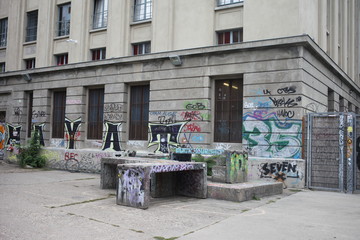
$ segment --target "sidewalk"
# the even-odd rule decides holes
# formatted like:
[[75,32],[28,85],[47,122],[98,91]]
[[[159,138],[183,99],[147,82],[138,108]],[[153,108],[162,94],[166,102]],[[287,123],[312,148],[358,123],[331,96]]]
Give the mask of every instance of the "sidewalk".
[[24,169],[0,162],[0,239],[48,239],[176,239],[236,239],[277,239],[360,239],[360,194],[349,195],[340,193],[309,191],[294,192],[287,190],[284,194],[241,203],[209,199],[195,199],[183,197],[166,198],[156,199],[147,210],[143,210],[115,205],[115,190],[103,190],[99,188],[100,176],[96,174],[74,173],[63,171],[51,171]]

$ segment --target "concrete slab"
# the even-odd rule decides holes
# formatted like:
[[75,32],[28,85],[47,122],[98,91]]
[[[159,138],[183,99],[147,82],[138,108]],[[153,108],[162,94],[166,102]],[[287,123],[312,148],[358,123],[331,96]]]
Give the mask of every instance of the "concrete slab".
[[283,184],[279,182],[266,182],[252,181],[254,182],[249,182],[233,184],[220,183],[208,182],[208,197],[211,198],[223,200],[239,202],[257,199],[267,196],[275,195],[283,193]]
[[115,190],[105,189],[99,189],[100,175],[84,173],[72,173],[64,171],[47,171],[28,169],[20,169],[15,166],[4,165],[0,162],[0,239],[12,240],[17,239],[57,240],[64,239],[74,240],[89,239],[135,239],[139,240],[175,238],[184,239],[290,239],[357,239],[360,234],[360,195],[350,195],[339,193],[308,191],[293,192],[286,189],[283,194],[239,203],[235,202],[212,199],[198,199],[183,197],[153,199],[151,208],[144,210],[116,205],[115,200]]

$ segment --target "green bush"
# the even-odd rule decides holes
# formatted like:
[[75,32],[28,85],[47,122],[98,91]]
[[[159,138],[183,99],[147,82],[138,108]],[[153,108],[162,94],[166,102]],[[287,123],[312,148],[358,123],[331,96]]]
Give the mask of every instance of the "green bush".
[[213,166],[217,165],[215,160],[217,156],[213,156],[206,158],[200,154],[196,154],[192,159],[196,162],[206,162],[207,164],[207,174],[208,176],[212,176],[212,170]]
[[30,140],[29,141],[29,145],[23,148],[20,148],[20,152],[17,157],[18,157],[20,166],[24,168],[24,167],[29,166],[36,168],[41,168],[45,166],[46,164],[46,159],[45,157],[40,155],[41,148],[40,139],[38,131],[34,131]]

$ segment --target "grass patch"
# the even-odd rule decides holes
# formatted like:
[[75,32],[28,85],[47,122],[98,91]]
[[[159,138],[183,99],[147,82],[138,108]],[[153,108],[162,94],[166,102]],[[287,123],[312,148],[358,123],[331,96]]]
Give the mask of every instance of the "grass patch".
[[258,197],[254,195],[252,199],[253,200],[259,201],[262,200]]
[[139,233],[144,233],[144,232],[140,230],[130,229],[129,230]]
[[249,209],[244,209],[240,211],[243,213],[251,210]]
[[277,201],[273,200],[269,200],[266,204],[275,203]]

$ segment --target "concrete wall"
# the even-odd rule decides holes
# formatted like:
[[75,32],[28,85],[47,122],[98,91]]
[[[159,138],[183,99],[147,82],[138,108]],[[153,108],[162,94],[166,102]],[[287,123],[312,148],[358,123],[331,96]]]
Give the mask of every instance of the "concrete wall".
[[[150,84],[150,103],[149,122],[159,128],[165,128],[170,124],[177,124],[176,141],[168,144],[166,151],[181,144],[189,148],[202,148],[232,150],[246,149],[251,157],[261,157],[266,160],[275,158],[299,160],[304,158],[303,117],[309,112],[327,112],[328,102],[328,85],[337,95],[342,97],[342,104],[350,102],[352,106],[359,106],[359,90],[346,75],[320,49],[310,38],[305,36],[294,38],[206,48],[174,52],[182,57],[183,62],[182,66],[173,66],[169,60],[169,53],[162,53],[96,62],[92,62],[34,70],[30,75],[33,79],[28,82],[23,79],[24,71],[4,74],[0,79],[6,82],[2,89],[9,92],[6,97],[7,107],[6,123],[21,127],[21,143],[25,143],[29,124],[43,125],[44,146],[59,149],[65,153],[70,143],[68,138],[56,139],[51,137],[52,130],[53,92],[60,89],[66,89],[66,117],[71,121],[79,120],[80,125],[75,130],[74,148],[78,151],[100,151],[136,150],[144,153],[167,152],[160,148],[160,140],[155,136],[151,137],[150,127],[148,141],[129,141],[129,87],[138,84]],[[244,92],[243,105],[243,132],[237,133],[243,135],[243,143],[214,142],[214,118],[215,80],[230,78],[242,79]],[[87,122],[88,90],[93,87],[103,87],[105,92],[104,109],[104,120],[112,122],[112,126],[104,124],[103,139],[93,140],[87,138]],[[109,133],[111,138],[119,138],[119,144],[106,147],[105,142]],[[29,114],[28,105],[28,91],[33,91],[33,111]],[[31,123],[27,120],[31,113]],[[116,129],[109,132],[109,128]]]

